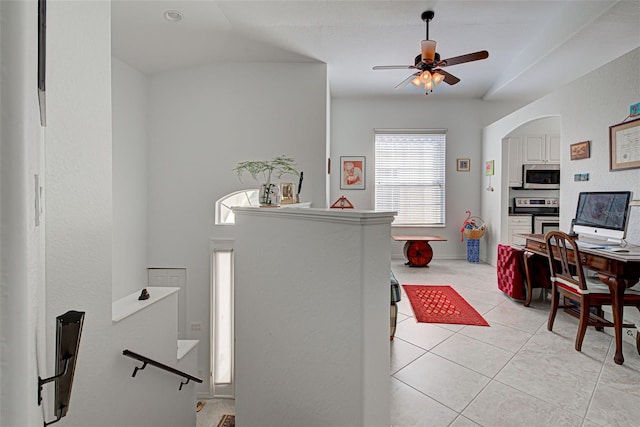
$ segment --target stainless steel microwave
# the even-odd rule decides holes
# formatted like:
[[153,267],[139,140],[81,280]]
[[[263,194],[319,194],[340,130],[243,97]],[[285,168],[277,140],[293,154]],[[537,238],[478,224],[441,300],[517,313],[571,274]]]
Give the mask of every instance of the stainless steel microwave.
[[525,164],[523,167],[523,189],[560,189],[560,164]]

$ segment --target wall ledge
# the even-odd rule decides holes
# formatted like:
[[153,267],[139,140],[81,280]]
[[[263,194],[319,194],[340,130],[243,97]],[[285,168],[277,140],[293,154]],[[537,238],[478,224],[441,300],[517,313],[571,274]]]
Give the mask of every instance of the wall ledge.
[[378,211],[368,210],[317,208],[283,208],[237,207],[234,212],[250,216],[254,216],[269,217],[269,216],[282,217],[293,219],[309,220],[339,223],[358,223],[362,225],[383,224],[387,224],[392,222],[397,212],[393,211]]
[[177,360],[180,360],[199,344],[199,340],[178,340],[177,343]]
[[179,291],[179,287],[146,287],[150,295],[150,298],[146,300],[137,300],[142,290],[142,289],[113,302],[112,305],[112,322],[116,323],[153,304],[161,300],[170,295]]

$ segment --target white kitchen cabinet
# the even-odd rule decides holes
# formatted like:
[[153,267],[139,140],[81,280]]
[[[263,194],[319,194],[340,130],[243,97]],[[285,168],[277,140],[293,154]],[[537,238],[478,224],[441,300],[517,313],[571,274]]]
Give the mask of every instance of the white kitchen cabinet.
[[546,148],[547,158],[549,163],[553,163],[560,164],[560,154],[561,150],[560,135],[554,134],[545,135],[546,139]]
[[523,164],[540,163],[544,163],[545,153],[545,135],[528,135],[524,136],[522,145],[523,159]]
[[508,150],[508,164],[507,166],[509,187],[522,187],[523,172],[522,168],[523,164],[560,164],[560,136],[557,134],[545,134],[543,135],[513,135],[503,139],[503,142],[507,144]]
[[523,165],[522,156],[522,137],[518,136],[512,136],[504,139],[503,141],[507,144],[508,150],[508,182],[509,187],[522,187],[522,174],[523,170],[522,165]]
[[523,137],[522,146],[522,156],[523,164],[552,163],[560,163],[560,136],[556,134],[548,134],[544,135],[527,135]]
[[532,215],[510,215],[508,223],[508,232],[509,244],[516,244],[525,245],[525,239],[515,235],[519,234],[528,234],[532,233]]

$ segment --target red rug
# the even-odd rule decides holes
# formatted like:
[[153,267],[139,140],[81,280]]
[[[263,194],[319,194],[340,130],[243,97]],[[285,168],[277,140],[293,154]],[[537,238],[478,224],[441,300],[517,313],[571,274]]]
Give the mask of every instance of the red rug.
[[462,324],[466,325],[489,326],[488,322],[461,296],[450,286],[446,286],[438,285],[434,286],[418,285],[402,285],[409,299],[415,316],[418,322],[425,323]]

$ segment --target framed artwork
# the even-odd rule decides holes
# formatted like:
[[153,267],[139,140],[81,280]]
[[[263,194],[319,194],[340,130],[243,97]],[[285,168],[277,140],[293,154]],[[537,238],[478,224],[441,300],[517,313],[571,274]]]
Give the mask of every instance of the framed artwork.
[[570,150],[571,160],[585,159],[590,157],[590,141],[585,141],[577,143],[570,145]]
[[288,183],[280,183],[281,204],[291,204],[295,203],[295,189],[296,183],[286,182]]
[[610,171],[629,169],[636,168],[640,168],[640,118],[611,126],[610,127]]
[[468,158],[458,158],[457,161],[457,171],[461,171],[465,172],[470,171],[470,159]]
[[340,156],[340,189],[353,189],[360,190],[365,189],[365,156]]
[[488,176],[493,176],[495,173],[494,164],[494,160],[490,160],[486,162],[485,169],[485,175]]

